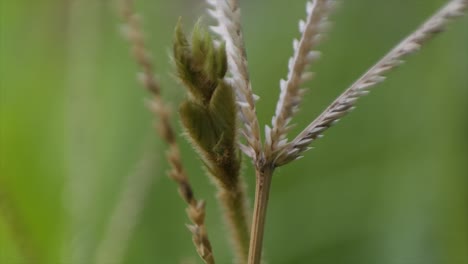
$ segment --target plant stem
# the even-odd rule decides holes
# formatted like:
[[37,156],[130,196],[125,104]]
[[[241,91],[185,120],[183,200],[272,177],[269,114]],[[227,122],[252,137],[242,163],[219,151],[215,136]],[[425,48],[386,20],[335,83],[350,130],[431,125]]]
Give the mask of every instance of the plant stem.
[[236,186],[231,189],[219,188],[219,196],[224,212],[225,220],[231,232],[231,241],[234,247],[234,254],[236,259],[235,263],[246,264],[248,256],[249,250],[250,220],[250,216],[248,208],[245,184],[240,176]]
[[260,168],[256,170],[256,188],[254,206],[253,220],[251,232],[250,245],[249,253],[248,264],[259,264],[261,260],[264,231],[264,229],[270,188],[272,176],[274,169],[273,167],[267,165]]

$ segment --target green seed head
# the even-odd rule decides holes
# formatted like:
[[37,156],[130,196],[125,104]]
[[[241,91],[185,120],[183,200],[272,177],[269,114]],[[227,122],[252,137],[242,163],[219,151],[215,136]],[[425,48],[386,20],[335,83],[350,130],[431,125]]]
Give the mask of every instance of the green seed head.
[[198,21],[193,29],[190,43],[183,34],[180,19],[176,27],[173,50],[175,63],[179,79],[188,90],[190,96],[180,105],[180,116],[188,138],[201,157],[209,172],[222,184],[228,187],[236,183],[239,174],[240,164],[239,151],[237,145],[237,110],[233,89],[224,79],[228,68],[225,43],[215,44],[210,35]]

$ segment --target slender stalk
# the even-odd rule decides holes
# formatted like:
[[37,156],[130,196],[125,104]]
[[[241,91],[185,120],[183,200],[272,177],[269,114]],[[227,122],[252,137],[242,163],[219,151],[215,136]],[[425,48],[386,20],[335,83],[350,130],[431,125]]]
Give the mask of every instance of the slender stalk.
[[218,196],[224,211],[225,220],[231,232],[230,238],[235,251],[236,258],[235,263],[247,263],[247,260],[249,251],[250,217],[247,200],[245,184],[242,178],[240,176],[236,186],[231,189],[223,188],[219,188]]
[[253,220],[251,232],[249,253],[248,264],[259,264],[261,260],[263,241],[264,231],[270,188],[274,167],[268,165],[256,170],[256,188],[254,205]]
[[170,110],[164,101],[161,95],[161,88],[154,74],[154,68],[147,49],[139,18],[134,11],[133,0],[122,0],[121,5],[121,16],[124,22],[124,27],[127,39],[131,45],[131,50],[134,58],[143,72],[139,75],[142,85],[152,94],[152,99],[149,103],[149,107],[159,119],[158,129],[161,136],[168,146],[168,150],[166,156],[171,169],[167,176],[177,183],[180,196],[183,198],[187,205],[186,212],[192,224],[186,225],[192,234],[192,239],[198,253],[206,264],[215,264],[212,247],[209,240],[205,224],[205,202],[196,198],[186,172],[182,163],[179,146],[176,139],[178,135],[171,123]]

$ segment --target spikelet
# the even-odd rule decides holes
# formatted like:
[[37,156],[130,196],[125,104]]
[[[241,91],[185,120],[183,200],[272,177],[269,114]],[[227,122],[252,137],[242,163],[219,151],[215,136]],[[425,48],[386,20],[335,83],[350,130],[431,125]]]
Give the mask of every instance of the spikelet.
[[263,155],[261,149],[262,149],[259,132],[259,127],[255,107],[255,102],[258,98],[252,91],[248,70],[246,54],[242,32],[240,19],[241,15],[238,0],[207,0],[209,7],[208,12],[219,24],[211,27],[212,31],[218,35],[222,41],[226,41],[226,48],[228,60],[230,77],[226,79],[234,89],[239,110],[240,119],[244,126],[242,133],[247,141],[247,145],[241,145],[242,151],[256,162],[261,160]]
[[210,34],[202,29],[198,22],[193,31],[191,43],[186,39],[179,22],[176,29],[174,44],[174,58],[179,79],[189,91],[189,96],[181,105],[179,111],[182,123],[185,129],[187,138],[191,141],[194,148],[201,156],[203,162],[212,175],[226,188],[231,188],[238,178],[240,165],[239,153],[237,143],[237,114],[234,96],[232,89],[224,80],[227,67],[226,51],[224,45],[214,46]]
[[314,0],[307,3],[306,9],[307,13],[307,17],[306,21],[301,20],[299,23],[299,31],[302,34],[300,40],[294,39],[293,44],[294,54],[290,59],[288,64],[289,72],[286,80],[280,80],[280,86],[281,92],[276,107],[275,115],[272,120],[272,128],[266,126],[265,131],[265,155],[268,159],[273,158],[274,154],[281,151],[285,146],[287,133],[289,129],[288,125],[290,121],[299,108],[305,89],[300,89],[302,84],[313,77],[313,73],[306,71],[310,64],[317,60],[320,56],[320,52],[314,50],[322,38],[329,25],[328,21],[328,16],[336,1],[326,0]]
[[369,93],[370,89],[377,84],[385,80],[384,74],[397,67],[403,63],[402,59],[420,49],[423,44],[439,33],[443,31],[446,25],[450,20],[463,14],[468,5],[468,0],[452,0],[392,50],[338,97],[322,114],[311,123],[292,141],[287,145],[274,162],[277,167],[285,164],[300,157],[303,152],[307,150],[309,145],[317,138],[321,136],[323,132],[334,124],[342,117],[352,110],[357,100],[361,97]]
[[192,144],[193,148],[200,154],[201,159],[210,175],[217,183],[219,200],[223,206],[225,219],[232,234],[232,240],[237,261],[244,263],[248,256],[249,234],[249,217],[244,183],[240,173],[241,162],[238,144],[238,129],[237,118],[238,114],[234,92],[231,86],[225,79],[227,68],[227,63],[226,51],[224,43],[214,44],[209,33],[201,28],[200,23],[196,24],[192,34],[191,43],[186,38],[179,23],[176,29],[174,43],[174,59],[179,79],[189,92],[187,99],[181,104],[179,113],[188,139]]

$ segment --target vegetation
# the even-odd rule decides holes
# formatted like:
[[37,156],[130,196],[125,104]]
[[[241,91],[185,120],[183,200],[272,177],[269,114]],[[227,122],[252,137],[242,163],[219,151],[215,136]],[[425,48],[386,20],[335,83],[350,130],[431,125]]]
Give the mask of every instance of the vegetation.
[[[424,99],[423,92],[433,91],[435,98],[460,91],[447,92],[447,87],[466,87],[466,76],[456,73],[466,70],[468,61],[447,54],[436,61],[448,67],[446,77],[430,76],[437,85],[411,74],[404,80],[413,89],[405,89],[405,98],[411,102],[406,108],[390,91],[374,108],[389,107],[388,112],[362,113],[360,118],[371,119],[356,123],[360,129],[348,127],[350,137],[328,143],[324,161],[308,165],[297,161],[279,171],[280,167],[297,160],[321,134],[352,109],[359,98],[384,79],[383,75],[400,65],[403,58],[417,50],[445,27],[446,23],[461,15],[468,4],[466,0],[452,0],[366,72],[307,126],[310,114],[303,114],[304,129],[293,128],[290,123],[304,97],[304,85],[313,77],[308,68],[320,58],[317,47],[329,29],[328,16],[334,8],[334,1],[318,0],[307,4],[307,18],[298,25],[302,36],[294,44],[294,53],[289,62],[289,74],[280,83],[280,93],[271,125],[265,127],[265,140],[261,141],[260,128],[264,114],[256,114],[262,102],[253,92],[244,42],[238,1],[208,1],[210,13],[218,24],[210,29],[219,36],[212,36],[199,21],[189,37],[185,36],[180,19],[173,38],[173,62],[179,84],[186,87],[186,95],[178,110],[185,135],[200,158],[195,158],[179,138],[177,115],[172,113],[167,94],[169,83],[154,76],[155,66],[142,31],[141,19],[135,13],[131,0],[123,2],[121,13],[124,24],[124,31],[141,72],[138,79],[151,95],[147,104],[156,117],[159,134],[166,144],[153,144],[153,135],[144,125],[149,116],[142,110],[126,116],[129,96],[117,97],[126,107],[111,113],[99,106],[99,96],[90,84],[104,80],[96,71],[98,65],[85,66],[99,54],[97,40],[103,37],[94,26],[101,16],[76,5],[70,6],[68,29],[70,40],[67,46],[67,101],[59,101],[50,107],[56,115],[51,122],[38,112],[31,120],[44,121],[42,136],[47,140],[23,147],[14,142],[25,142],[17,123],[18,112],[11,112],[19,102],[10,88],[2,89],[2,127],[2,141],[0,190],[1,211],[0,234],[1,258],[8,262],[33,263],[65,262],[75,263],[192,262],[196,259],[182,257],[191,253],[183,242],[185,235],[173,226],[174,219],[183,219],[176,212],[179,206],[170,201],[171,192],[159,192],[170,187],[159,177],[165,169],[157,165],[165,163],[157,150],[165,149],[170,168],[169,177],[176,182],[181,196],[186,203],[193,241],[200,256],[206,263],[225,263],[231,259],[224,248],[231,248],[237,263],[257,264],[261,262],[264,236],[267,242],[265,259],[273,263],[308,263],[312,261],[328,263],[362,263],[371,262],[397,263],[399,258],[409,258],[422,262],[459,263],[466,260],[465,248],[468,242],[461,231],[466,230],[466,180],[463,159],[468,148],[459,148],[459,139],[466,143],[460,128],[460,108],[440,106],[446,113],[430,117],[438,122],[417,132],[418,137],[425,137],[445,155],[432,155],[433,165],[419,138],[407,138],[404,150],[410,152],[400,157],[379,135],[398,141],[415,133],[399,130],[400,126],[386,125],[374,119],[412,117],[390,103],[421,113],[401,123],[407,126],[417,122],[416,116],[427,117],[426,111],[420,110],[411,98]],[[215,223],[217,210],[197,198],[200,194],[212,205],[213,200],[197,169],[199,159],[218,190],[218,199],[229,231],[226,236]],[[274,171],[283,174],[283,196],[289,184],[297,183],[293,195],[277,200],[267,220],[267,207]],[[26,181],[20,161],[30,161],[28,169],[43,166],[50,176],[30,170],[31,181]],[[245,180],[252,184],[254,169],[256,177],[254,207],[251,214]],[[329,76],[354,72],[354,59],[335,69]],[[38,152],[62,137],[65,154],[54,147],[43,155]],[[2,60],[2,72],[9,85],[14,74],[5,67],[12,57],[5,56],[8,60]],[[363,127],[377,135],[366,143],[352,146],[358,137],[365,141]],[[11,42],[2,41],[2,56],[12,49]],[[65,137],[57,131],[57,123],[59,119],[66,128]],[[97,148],[92,143],[97,138],[109,138]],[[108,124],[89,123],[102,115]],[[224,235],[231,241],[231,247],[221,246]],[[242,169],[242,151],[247,157],[247,168]],[[431,135],[421,136],[432,131],[429,127],[443,127]],[[121,160],[111,159],[115,151],[120,152]],[[420,90],[418,81],[433,89]],[[420,219],[419,225],[409,225],[411,219]],[[460,43],[456,54],[467,52]],[[108,127],[111,121],[119,125],[117,130]],[[60,70],[50,70],[53,80]],[[265,82],[269,86],[272,76],[269,72]],[[333,178],[320,176],[335,171]],[[357,228],[363,219],[370,224]],[[365,44],[356,42],[355,47],[362,49]],[[134,86],[129,81],[118,87]],[[454,137],[442,137],[449,130]],[[466,105],[466,100],[459,99],[459,105]],[[295,241],[290,246],[280,241]],[[56,113],[59,108],[66,109],[65,113]],[[386,165],[394,159],[397,166]],[[138,126],[130,125],[139,117]],[[53,159],[54,150],[61,159]],[[23,108],[29,113],[32,105]],[[419,211],[407,210],[422,206]],[[448,53],[455,51],[440,47]],[[434,134],[441,138],[434,142]],[[422,69],[433,69],[423,64]],[[446,102],[458,101],[451,97]],[[447,142],[458,142],[447,147]],[[426,214],[434,215],[429,221]],[[407,208],[400,211],[390,208]]]

